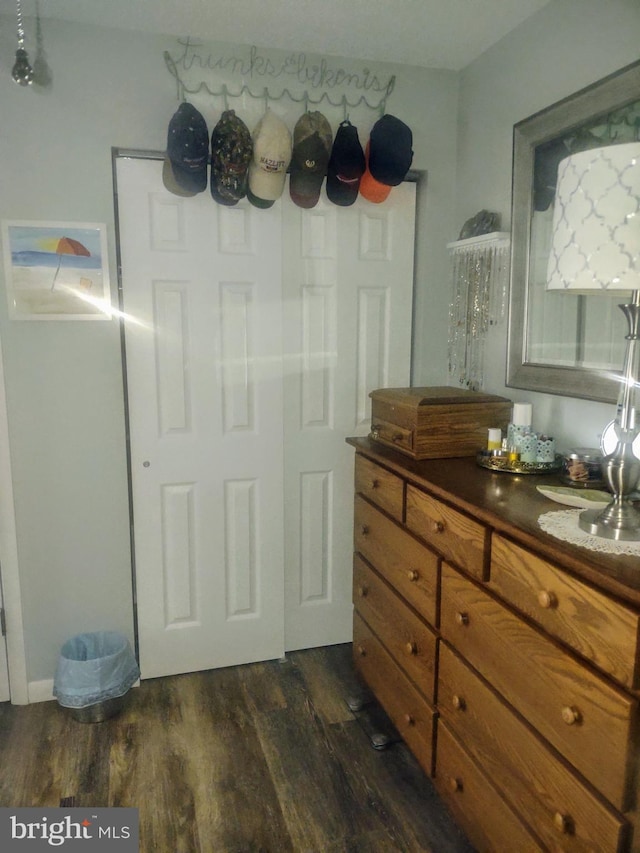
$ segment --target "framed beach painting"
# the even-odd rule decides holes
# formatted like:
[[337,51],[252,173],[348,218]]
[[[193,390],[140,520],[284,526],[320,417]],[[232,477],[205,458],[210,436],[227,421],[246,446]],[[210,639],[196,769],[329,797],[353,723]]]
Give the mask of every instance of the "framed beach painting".
[[106,225],[99,223],[65,223],[3,220],[2,233],[6,285],[10,316],[18,320],[106,320],[112,317],[106,234]]

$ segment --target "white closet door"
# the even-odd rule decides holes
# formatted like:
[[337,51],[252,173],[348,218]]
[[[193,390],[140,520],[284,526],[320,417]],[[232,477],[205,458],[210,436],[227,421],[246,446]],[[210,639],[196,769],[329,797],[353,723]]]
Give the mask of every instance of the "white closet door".
[[162,161],[130,158],[117,160],[118,201],[130,432],[138,630],[142,678],[280,657],[283,653],[283,560],[282,291],[280,205],[260,212],[245,202],[229,209],[214,203],[208,192],[184,200],[165,191],[161,179]]
[[283,206],[284,227],[285,443],[285,553],[286,570],[285,643],[287,650],[352,640],[352,600],[351,589],[353,540],[352,509],[353,479],[353,449],[344,443],[348,435],[366,435],[370,428],[370,391],[380,387],[406,386],[410,382],[415,214],[415,184],[406,183],[393,189],[388,200],[379,206],[359,198],[355,205],[343,209],[328,202],[323,193],[317,207],[306,211],[290,203]]
[[351,594],[353,454],[344,438],[369,432],[370,389],[409,383],[415,198],[415,185],[398,186],[383,206],[359,200],[352,208],[339,208],[323,200],[310,212],[292,205],[287,192],[271,210],[257,210],[244,201],[232,209],[218,206],[207,193],[185,200],[167,193],[161,183],[161,161],[121,157],[117,162],[118,199],[131,452],[135,566],[140,659],[143,678],[279,657],[288,650],[351,640]]

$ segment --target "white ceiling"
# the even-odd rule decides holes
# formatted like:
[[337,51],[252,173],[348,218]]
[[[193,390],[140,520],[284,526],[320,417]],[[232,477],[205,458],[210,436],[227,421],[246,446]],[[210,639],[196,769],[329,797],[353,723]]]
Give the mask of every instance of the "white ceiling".
[[[204,41],[222,41],[290,51],[342,56],[456,70],[463,68],[510,31],[547,4],[551,0],[21,0],[24,18],[33,17],[38,7],[43,21],[49,18],[175,36],[190,35]],[[0,0],[0,12],[15,16],[15,0]]]

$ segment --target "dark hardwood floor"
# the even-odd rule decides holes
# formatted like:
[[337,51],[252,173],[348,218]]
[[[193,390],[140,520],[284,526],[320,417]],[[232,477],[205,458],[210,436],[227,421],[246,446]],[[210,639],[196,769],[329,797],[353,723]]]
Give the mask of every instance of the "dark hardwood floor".
[[427,851],[434,853],[469,853],[471,849],[442,806],[432,785],[403,744],[397,742],[382,752],[372,748],[366,732],[372,721],[365,713],[352,714],[344,700],[357,684],[352,670],[350,644],[290,653],[285,663],[276,661],[144,681],[127,695],[127,707],[120,715],[98,724],[79,723],[53,701],[23,707],[0,704],[0,806],[126,806],[139,808],[141,852],[146,853],[279,853],[289,851],[309,853]]

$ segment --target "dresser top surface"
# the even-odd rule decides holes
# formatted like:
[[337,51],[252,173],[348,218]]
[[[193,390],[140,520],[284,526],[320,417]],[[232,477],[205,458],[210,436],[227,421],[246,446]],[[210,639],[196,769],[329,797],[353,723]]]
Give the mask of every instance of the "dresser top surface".
[[544,532],[537,522],[541,514],[564,509],[537,491],[536,485],[559,485],[558,475],[517,475],[489,470],[478,466],[473,457],[449,458],[418,461],[366,438],[348,438],[348,442],[360,453],[394,471],[404,478],[465,512],[497,531],[511,537],[544,557],[604,590],[640,607],[640,557],[600,553],[565,542]]

